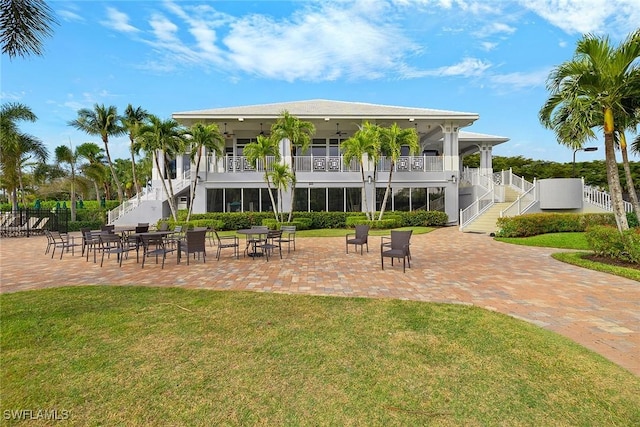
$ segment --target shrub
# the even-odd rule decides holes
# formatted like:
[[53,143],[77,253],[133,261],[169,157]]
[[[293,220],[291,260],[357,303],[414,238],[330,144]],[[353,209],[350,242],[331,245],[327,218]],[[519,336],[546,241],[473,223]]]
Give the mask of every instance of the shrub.
[[588,228],[585,235],[591,249],[598,255],[633,263],[640,263],[640,229],[631,229],[620,233],[616,227],[608,226],[593,226]]
[[615,219],[613,214],[588,214],[566,213],[537,213],[535,214],[528,214],[511,217],[506,217],[498,218],[497,223],[498,232],[495,234],[500,237],[528,237],[546,233],[565,232],[584,232],[588,227],[596,225],[615,225]]

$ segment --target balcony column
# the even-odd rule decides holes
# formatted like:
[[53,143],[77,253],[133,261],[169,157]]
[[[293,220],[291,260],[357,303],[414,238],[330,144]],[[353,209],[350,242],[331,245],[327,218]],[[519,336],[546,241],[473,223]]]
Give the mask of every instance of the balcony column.
[[441,126],[443,133],[443,166],[447,182],[445,186],[445,212],[448,216],[449,224],[457,224],[459,221],[459,193],[458,184],[460,177],[460,158],[459,154],[458,127],[456,124],[449,122]]
[[[293,172],[294,168],[295,157],[292,157],[291,152],[291,143],[289,139],[286,138],[279,141],[279,148],[280,154],[283,164],[288,165],[291,171]],[[288,212],[291,206],[292,194],[292,189],[290,185],[285,192],[284,190],[282,194],[282,199],[278,201],[279,207],[279,211],[286,211]]]
[[446,123],[441,127],[443,132],[443,153],[444,171],[459,171],[459,153],[458,130],[458,126],[451,123]]
[[492,146],[488,144],[482,144],[480,147],[480,167],[481,173],[488,175],[493,173],[492,162]]

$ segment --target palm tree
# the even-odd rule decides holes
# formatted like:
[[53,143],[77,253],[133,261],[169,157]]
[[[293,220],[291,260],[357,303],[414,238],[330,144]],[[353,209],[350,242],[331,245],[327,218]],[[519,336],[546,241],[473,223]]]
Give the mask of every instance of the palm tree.
[[628,129],[634,131],[640,122],[640,97],[636,97],[623,101],[625,111],[615,116],[620,118],[616,120],[616,130],[614,135],[616,144],[621,150],[623,164],[629,197],[632,204],[633,208],[637,215],[640,215],[640,205],[635,187],[628,157],[628,149],[626,139],[625,130]]
[[[268,174],[268,179],[270,179],[278,190],[280,204],[283,199],[283,191],[287,191],[290,185],[293,189],[295,185],[296,178],[287,164],[279,163],[274,163],[271,170]],[[284,222],[284,214],[281,207],[280,212],[281,216],[279,219],[276,214],[276,221]],[[288,222],[292,221],[290,216]],[[273,197],[272,202],[273,204]]]
[[[104,186],[108,181],[108,171],[104,164],[103,150],[96,143],[83,143],[76,148],[78,158],[82,158],[88,161],[80,167],[86,178],[93,182],[96,195],[96,200],[100,203],[100,195],[99,186]],[[106,188],[105,190],[105,198],[106,196]]]
[[365,155],[368,162],[376,164],[379,151],[378,141],[374,130],[376,126],[366,121],[353,136],[345,140],[341,144],[341,148],[345,163],[350,163],[354,158],[357,159],[360,167],[363,193],[363,202],[368,220],[374,220],[374,208],[369,206],[365,189]]
[[273,165],[268,164],[268,157],[274,157],[274,164],[278,163],[281,159],[279,149],[279,141],[271,136],[267,137],[263,135],[258,135],[256,142],[251,142],[244,147],[243,153],[246,157],[248,162],[258,170],[259,161],[262,161],[264,168],[264,179],[267,184],[268,190],[275,216],[276,221],[279,221],[278,209],[273,196],[269,175],[269,170],[273,169]]
[[189,154],[191,162],[195,162],[195,176],[191,185],[191,198],[186,221],[188,222],[190,218],[195,197],[199,171],[201,162],[203,149],[216,154],[216,156],[221,156],[223,152],[225,141],[217,124],[213,123],[206,125],[202,123],[196,123],[184,134],[191,146]]
[[393,171],[397,162],[401,155],[401,148],[406,145],[409,149],[409,154],[412,155],[418,151],[419,147],[418,135],[414,127],[403,129],[398,126],[397,123],[393,123],[389,128],[380,127],[378,131],[378,135],[380,139],[380,153],[390,159],[390,167],[388,180],[378,220],[382,219],[387,201],[391,190],[391,186]]
[[117,187],[119,202],[122,203],[124,199],[123,189],[115,171],[109,150],[109,136],[120,136],[126,132],[119,124],[120,118],[117,113],[117,108],[114,106],[108,106],[95,104],[93,110],[87,109],[82,109],[78,110],[78,118],[68,123],[69,125],[90,135],[100,136],[104,144],[107,161],[111,172],[112,178]]
[[[178,122],[172,119],[163,120],[154,115],[149,115],[149,124],[142,127],[136,140],[142,150],[146,152],[154,158],[156,167],[159,172],[164,191],[167,197],[173,220],[177,222],[177,211],[176,204],[171,177],[167,177],[167,165],[170,159],[178,153],[184,152],[186,141],[182,127]],[[158,159],[161,155],[164,160],[164,168],[161,168]]]
[[600,38],[593,35],[586,35],[578,42],[573,59],[562,64],[551,72],[547,86],[551,94],[539,113],[540,122],[546,127],[554,130],[561,144],[574,148],[581,148],[587,139],[595,137],[592,128],[604,128],[605,157],[608,183],[615,218],[620,232],[629,228],[623,204],[622,193],[615,153],[615,125],[614,114],[622,110],[624,100],[640,97],[639,85],[640,74],[637,60],[640,56],[640,29],[632,34],[616,48],[612,47],[607,36]]
[[76,221],[76,208],[75,204],[76,200],[76,172],[78,156],[77,149],[75,152],[69,147],[62,145],[55,148],[54,153],[57,164],[66,163],[69,165],[71,174],[70,187],[70,197],[71,221]]
[[43,0],[3,0],[0,4],[0,43],[2,47],[2,53],[6,53],[11,58],[18,56],[25,57],[31,54],[38,56],[42,55],[43,38],[52,36],[51,24],[58,24],[50,7]]
[[35,122],[37,117],[27,106],[17,103],[3,104],[0,110],[0,166],[2,167],[3,185],[12,196],[12,206],[15,211],[18,207],[17,193],[19,188],[24,202],[24,190],[22,180],[22,167],[27,160],[32,157],[42,163],[46,162],[48,155],[46,148],[41,141],[31,135],[20,132],[16,122],[25,120]]
[[292,161],[291,172],[294,178],[291,188],[291,206],[289,210],[289,216],[288,221],[291,221],[295,199],[296,168],[294,158],[296,152],[302,153],[308,149],[312,136],[315,132],[315,127],[311,122],[303,121],[284,110],[273,125],[271,127],[272,136],[279,141],[285,139],[289,141],[291,161]]
[[122,126],[129,137],[130,143],[131,164],[133,181],[138,199],[139,200],[141,195],[141,191],[136,171],[135,154],[135,140],[140,128],[145,122],[148,117],[149,113],[141,107],[133,108],[132,104],[128,104],[121,119]]

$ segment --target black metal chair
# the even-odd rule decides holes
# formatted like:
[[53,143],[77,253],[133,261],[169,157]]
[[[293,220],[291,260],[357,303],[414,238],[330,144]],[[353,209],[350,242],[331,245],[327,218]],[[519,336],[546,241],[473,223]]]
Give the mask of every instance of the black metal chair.
[[411,258],[410,249],[410,239],[412,234],[412,230],[404,231],[392,230],[390,237],[383,236],[381,239],[381,243],[380,248],[382,269],[384,270],[384,258],[387,257],[391,258],[392,267],[394,258],[403,260],[403,272],[405,272],[405,267],[406,263],[411,268],[410,262]]
[[280,240],[282,236],[282,230],[269,230],[266,235],[265,239],[256,242],[256,250],[260,250],[268,262],[270,254],[275,250],[278,249],[281,260],[282,258],[282,252]]
[[99,234],[100,246],[100,251],[102,252],[101,263],[100,265],[102,268],[103,264],[105,255],[106,253],[109,258],[112,254],[116,255],[120,268],[125,255],[128,257],[128,253],[131,249],[129,245],[117,234],[105,233]]
[[294,252],[296,248],[296,243],[295,239],[296,235],[296,226],[287,226],[283,225],[280,229],[282,231],[282,235],[279,241],[280,244],[287,243],[288,247],[287,251],[289,254],[291,247],[292,242]]
[[65,252],[71,250],[72,256],[76,253],[74,251],[75,247],[81,247],[83,243],[76,243],[74,237],[67,234],[62,234],[57,231],[48,231],[48,239],[50,239],[50,246],[52,249],[52,258],[54,257],[56,248],[60,248],[60,260]]
[[142,264],[142,268],[144,268],[146,257],[156,257],[156,265],[158,262],[158,258],[162,256],[162,268],[163,270],[167,254],[177,250],[174,248],[166,244],[165,240],[162,236],[150,235],[142,235],[140,238],[140,242],[143,248]]
[[224,237],[219,236],[216,230],[213,230],[214,235],[217,242],[217,250],[216,259],[219,260],[222,249],[229,248],[233,248],[236,259],[240,258],[239,257],[239,241],[238,237],[234,235],[232,236],[222,236]]
[[370,229],[370,225],[355,225],[355,233],[349,233],[345,236],[346,246],[346,253],[349,253],[349,245],[354,245],[357,252],[357,247],[360,246],[362,256],[363,252],[363,246],[367,246],[367,252],[369,252],[368,243],[368,234]]

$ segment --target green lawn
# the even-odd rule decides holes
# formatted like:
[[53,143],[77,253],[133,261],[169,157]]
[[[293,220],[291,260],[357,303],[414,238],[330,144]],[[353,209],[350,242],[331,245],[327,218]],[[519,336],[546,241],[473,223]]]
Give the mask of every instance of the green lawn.
[[2,412],[22,409],[67,410],[71,425],[202,425],[356,425],[531,426],[554,425],[625,426],[640,425],[640,378],[563,337],[514,318],[470,306],[435,304],[408,301],[134,287],[92,287],[50,289],[0,295]]
[[563,252],[552,255],[554,258],[567,263],[594,270],[604,272],[638,281],[640,281],[640,270],[633,268],[629,268],[619,265],[613,265],[592,261],[584,257],[592,253],[590,252],[583,252],[591,250],[585,237],[585,233],[579,232],[568,232],[566,233],[550,233],[530,237],[518,238],[496,238],[496,240],[513,244],[564,249],[571,249],[581,251],[574,253]]

